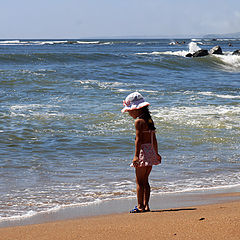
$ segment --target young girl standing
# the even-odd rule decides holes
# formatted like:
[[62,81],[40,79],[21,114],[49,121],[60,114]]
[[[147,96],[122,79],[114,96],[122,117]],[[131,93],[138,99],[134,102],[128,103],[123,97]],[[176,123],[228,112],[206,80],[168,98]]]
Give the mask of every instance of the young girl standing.
[[130,211],[130,213],[137,213],[141,212],[150,211],[149,205],[150,193],[150,186],[148,180],[149,175],[152,169],[152,165],[156,165],[161,163],[161,157],[158,153],[157,139],[156,139],[154,123],[151,117],[148,109],[149,103],[145,101],[142,95],[138,92],[134,92],[127,96],[123,103],[124,107],[121,112],[128,112],[130,116],[136,119],[135,122],[136,135],[135,142],[135,154],[131,166],[135,168],[136,175],[137,193],[137,198],[138,204],[135,208]]

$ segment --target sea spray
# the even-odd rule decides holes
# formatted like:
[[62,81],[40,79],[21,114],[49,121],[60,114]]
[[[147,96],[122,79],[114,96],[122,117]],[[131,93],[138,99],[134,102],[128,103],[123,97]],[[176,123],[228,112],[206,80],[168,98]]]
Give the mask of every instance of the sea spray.
[[189,52],[191,53],[198,52],[196,51],[201,50],[200,46],[199,48],[196,42],[191,42],[188,44],[189,48]]

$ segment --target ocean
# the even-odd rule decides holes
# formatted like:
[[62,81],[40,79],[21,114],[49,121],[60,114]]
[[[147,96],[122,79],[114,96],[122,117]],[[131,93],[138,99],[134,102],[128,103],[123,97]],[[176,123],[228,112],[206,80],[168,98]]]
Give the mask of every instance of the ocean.
[[[240,136],[240,56],[233,56],[232,52],[240,48],[240,39],[177,39],[178,43],[171,39],[117,39],[104,40],[0,40],[0,199],[0,221],[23,218],[68,207],[79,206],[86,206],[109,200],[135,198],[135,170],[129,166],[133,158],[135,133],[134,128],[134,120],[127,114],[121,114],[122,102],[129,93],[138,91],[151,103],[150,110],[157,129],[157,137],[163,164],[154,167],[150,176],[150,182],[153,195],[224,189],[230,191],[233,187],[240,190],[240,152],[239,148]],[[224,55],[211,55],[199,58],[185,58],[186,53],[202,49],[208,50],[217,45],[221,46]]]

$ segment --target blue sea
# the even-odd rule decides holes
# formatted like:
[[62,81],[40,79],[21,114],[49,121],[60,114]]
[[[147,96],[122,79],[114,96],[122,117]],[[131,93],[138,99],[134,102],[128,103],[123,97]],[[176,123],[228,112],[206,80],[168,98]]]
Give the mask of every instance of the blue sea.
[[[0,197],[0,221],[22,218],[67,207],[89,205],[110,200],[130,198],[135,197],[135,170],[129,166],[133,158],[135,133],[134,128],[134,120],[127,114],[121,114],[122,102],[128,94],[137,90],[151,103],[150,110],[157,129],[157,135],[159,150],[163,160],[161,165],[155,166],[150,176],[152,194],[156,195],[203,190],[211,190],[240,188],[240,56],[235,56],[231,53],[240,48],[240,39],[122,39],[104,40],[0,40]],[[199,58],[185,58],[186,53],[202,49],[208,50],[217,45],[221,46],[224,55],[211,55]]]

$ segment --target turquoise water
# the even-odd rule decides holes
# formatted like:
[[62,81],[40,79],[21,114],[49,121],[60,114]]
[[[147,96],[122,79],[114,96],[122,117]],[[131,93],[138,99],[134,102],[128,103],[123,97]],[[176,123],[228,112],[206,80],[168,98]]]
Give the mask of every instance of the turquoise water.
[[[111,199],[135,197],[135,186],[134,171],[130,166],[134,149],[134,121],[126,114],[121,114],[122,100],[130,93],[137,90],[151,103],[150,109],[156,126],[160,152],[163,158],[163,165],[154,167],[151,176],[152,194],[160,194],[210,189],[240,187],[240,153],[239,149],[240,111],[240,56],[231,56],[233,51],[240,48],[240,39],[220,39],[216,41],[205,39],[179,39],[185,44],[172,44],[173,40],[169,39],[154,40],[149,40],[11,40],[0,40],[0,174],[0,220],[24,217],[68,206],[75,206],[87,205]],[[209,50],[216,45],[221,45],[224,55],[209,56],[201,58],[185,58],[186,53],[200,48]]]

